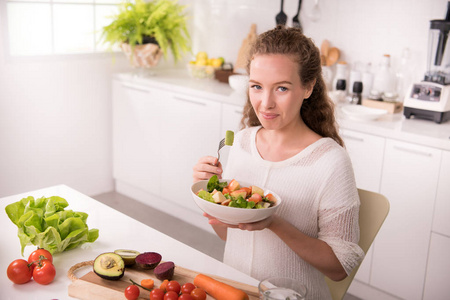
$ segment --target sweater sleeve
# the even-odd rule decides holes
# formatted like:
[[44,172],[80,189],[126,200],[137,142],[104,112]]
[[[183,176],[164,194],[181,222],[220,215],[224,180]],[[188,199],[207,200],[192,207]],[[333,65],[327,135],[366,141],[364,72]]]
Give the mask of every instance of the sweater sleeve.
[[318,238],[326,242],[331,247],[347,274],[350,274],[354,268],[360,264],[364,257],[364,253],[358,244],[359,240],[359,208],[360,204],[352,167],[351,162],[346,152],[342,148],[342,151],[334,151],[339,157],[333,157],[330,166],[329,172],[320,193],[320,199],[318,219],[319,229]]

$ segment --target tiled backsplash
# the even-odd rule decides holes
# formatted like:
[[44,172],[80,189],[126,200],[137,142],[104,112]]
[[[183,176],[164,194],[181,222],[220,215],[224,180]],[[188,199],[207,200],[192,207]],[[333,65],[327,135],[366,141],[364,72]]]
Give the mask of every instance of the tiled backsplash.
[[[414,68],[415,80],[421,80],[426,68],[429,26],[429,21],[433,19],[444,19],[446,14],[447,6],[446,0],[303,0],[301,9],[300,18],[305,34],[312,38],[319,47],[324,39],[328,39],[332,45],[341,49],[341,59],[346,61],[351,65],[360,62],[364,64],[371,63],[375,68],[379,63],[383,54],[391,54],[393,66],[399,64],[402,52],[406,48],[410,49]],[[242,42],[249,31],[251,23],[257,24],[257,32],[260,33],[275,26],[275,16],[280,10],[281,1],[273,0],[196,0],[191,4],[194,14],[193,23],[194,29],[192,33],[194,52],[202,50],[213,56],[223,56],[228,62],[234,62]],[[292,25],[292,19],[297,12],[298,0],[284,0],[284,11],[288,17],[288,25]],[[317,1],[321,18],[315,21],[310,17],[313,5]]]

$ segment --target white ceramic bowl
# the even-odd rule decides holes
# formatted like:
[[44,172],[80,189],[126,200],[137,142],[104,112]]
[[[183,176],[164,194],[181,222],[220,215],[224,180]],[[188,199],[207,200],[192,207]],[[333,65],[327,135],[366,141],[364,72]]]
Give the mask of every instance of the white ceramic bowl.
[[230,75],[228,79],[229,84],[231,88],[232,88],[236,91],[242,93],[246,93],[248,89],[249,83],[249,77],[248,75],[240,74],[236,74],[234,75]]
[[[210,202],[199,197],[195,194],[201,189],[207,190],[206,185],[207,187],[208,180],[204,180],[194,183],[191,187],[191,191],[194,201],[201,210],[223,222],[229,224],[236,225],[240,223],[250,223],[262,220],[273,214],[278,208],[282,202],[280,197],[272,191],[264,189],[264,195],[271,193],[277,200],[276,205],[268,208],[258,209],[250,209],[231,207],[226,206]],[[250,187],[252,184],[239,181],[240,185],[243,187]],[[232,180],[225,179],[221,179],[220,182],[226,181],[229,182]]]

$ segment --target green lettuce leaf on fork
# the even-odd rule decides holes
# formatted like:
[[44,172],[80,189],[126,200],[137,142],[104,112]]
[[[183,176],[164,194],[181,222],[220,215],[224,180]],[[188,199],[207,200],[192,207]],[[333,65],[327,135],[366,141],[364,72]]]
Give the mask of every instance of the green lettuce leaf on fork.
[[71,210],[64,210],[69,205],[66,200],[57,196],[36,198],[29,196],[7,206],[5,210],[9,218],[18,228],[18,235],[21,245],[21,250],[22,256],[26,245],[34,245],[47,250],[53,254],[74,248],[84,243],[88,242],[92,243],[98,238],[99,234],[98,229],[89,229],[86,221],[89,214],[82,212],[75,212]]

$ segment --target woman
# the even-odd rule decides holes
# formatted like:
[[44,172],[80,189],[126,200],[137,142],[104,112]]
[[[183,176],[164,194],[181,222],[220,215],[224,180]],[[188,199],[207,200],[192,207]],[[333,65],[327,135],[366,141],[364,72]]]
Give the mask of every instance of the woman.
[[336,127],[333,111],[333,105],[327,96],[324,82],[322,78],[319,51],[312,41],[303,35],[300,29],[278,27],[260,35],[251,50],[248,63],[249,81],[249,98],[244,109],[242,124],[246,127],[236,134],[234,144],[230,150],[227,167],[223,175],[221,166],[215,157],[203,157],[194,167],[194,181],[207,179],[216,174],[220,177],[245,181],[272,190],[282,198],[283,202],[276,214],[262,221],[234,226],[227,225],[208,215],[209,222],[221,239],[226,240],[224,262],[260,280],[270,276],[284,276],[296,278],[308,287],[308,299],[331,299],[323,274],[334,280],[343,280],[361,261],[365,254],[358,245],[359,235],[358,217],[359,213],[359,201],[352,166]]

